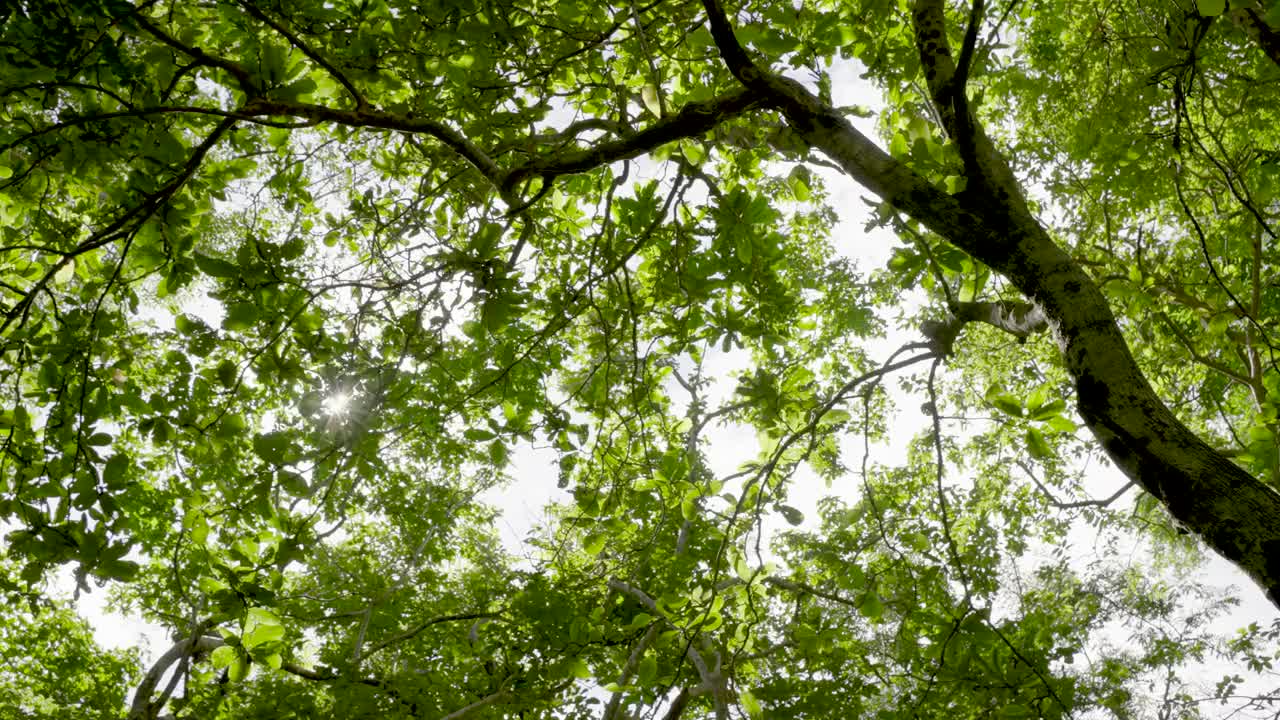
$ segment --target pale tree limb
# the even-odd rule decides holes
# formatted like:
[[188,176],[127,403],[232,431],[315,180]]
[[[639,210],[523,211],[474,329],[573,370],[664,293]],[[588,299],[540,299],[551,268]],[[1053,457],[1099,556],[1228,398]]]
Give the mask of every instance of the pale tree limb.
[[[699,686],[690,691],[693,695],[712,694],[715,703],[717,718],[722,720],[728,716],[727,700],[729,695],[726,676],[720,663],[718,653],[714,665],[708,664],[704,655],[690,641],[686,646],[686,655],[697,672],[701,682]],[[618,578],[611,578],[607,584],[609,588],[634,598],[661,622],[672,627],[676,627],[658,607],[656,601],[642,590]]]
[[153,702],[152,697],[162,677],[174,664],[194,654],[210,652],[225,643],[220,638],[201,635],[196,637],[189,637],[180,639],[155,661],[137,685],[128,716],[129,720],[152,720],[156,718],[167,697]]
[[[616,683],[620,686],[624,686],[635,673],[643,656],[658,633],[660,623],[654,622],[649,627],[633,649],[618,676]],[[623,692],[620,690],[613,693],[602,716],[602,720],[614,720],[621,705]]]
[[[180,639],[156,660],[138,684],[127,716],[128,720],[158,720],[160,711],[169,698],[169,693],[163,693],[160,698],[152,699],[160,681],[174,664],[193,656],[207,654],[227,644],[220,636],[204,634]],[[336,672],[315,670],[287,661],[282,663],[279,669],[302,679],[328,683],[342,680],[374,688],[415,709],[416,705],[401,698],[399,693],[384,680],[376,677],[364,677],[348,678]],[[445,717],[459,720],[472,712],[509,696],[509,691],[504,690],[456,711]]]
[[693,694],[688,688],[681,688],[664,715],[662,720],[678,720],[686,709]]
[[462,720],[473,713],[498,702],[500,702],[511,697],[510,691],[503,689],[491,694],[464,707],[443,716],[440,720]]

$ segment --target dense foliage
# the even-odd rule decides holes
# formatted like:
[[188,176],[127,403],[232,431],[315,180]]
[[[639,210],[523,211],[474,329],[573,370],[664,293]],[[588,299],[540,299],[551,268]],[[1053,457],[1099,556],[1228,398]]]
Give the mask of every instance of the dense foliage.
[[[1269,615],[1216,624],[1234,600],[1197,582],[1201,543],[1243,569],[1248,589],[1280,604],[1280,371],[1276,360],[1280,289],[1280,6],[1237,0],[888,1],[522,0],[17,0],[0,11],[0,486],[7,555],[0,570],[0,703],[21,717],[756,718],[1274,717],[1277,624]],[[165,625],[172,644],[149,657],[100,649],[48,580],[69,570],[76,593],[109,587],[125,612]],[[518,554],[500,541],[493,499],[499,490],[558,501]],[[892,245],[886,264],[856,261],[867,244]],[[1107,486],[1095,474],[1110,463],[1132,482]],[[878,458],[893,441],[906,447],[902,461]],[[1135,537],[1150,566],[1129,563]]]

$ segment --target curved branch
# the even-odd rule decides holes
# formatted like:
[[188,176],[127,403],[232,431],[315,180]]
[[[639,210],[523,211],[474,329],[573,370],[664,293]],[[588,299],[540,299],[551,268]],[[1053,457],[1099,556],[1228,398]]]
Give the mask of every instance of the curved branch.
[[269,16],[254,4],[246,0],[238,0],[238,4],[255,17],[270,27],[285,38],[306,56],[326,71],[345,88],[355,101],[357,109],[364,109],[368,107],[367,101],[351,81],[331,63],[297,35]]
[[496,187],[501,187],[506,175],[488,155],[460,132],[442,122],[409,114],[394,113],[373,109],[344,110],[310,103],[279,100],[258,97],[250,100],[238,111],[244,115],[257,117],[264,116],[287,116],[304,118],[316,122],[325,122],[347,126],[386,129],[431,136],[451,149],[475,167]]
[[[832,107],[794,80],[742,66],[744,56],[716,0],[701,0],[711,18],[712,35],[726,64],[743,83],[760,91],[810,145],[831,157],[846,173],[876,195],[1007,278],[1012,285],[1041,308],[1058,343],[1066,369],[1074,379],[1078,412],[1118,468],[1165,504],[1172,516],[1252,577],[1276,605],[1280,607],[1280,494],[1221,455],[1184,425],[1159,398],[1131,354],[1105,296],[1088,273],[1065,252],[1029,212],[1015,185],[1004,187],[1003,175],[981,176],[993,181],[952,197],[878,147]],[[1009,167],[992,149],[991,167]]]
[[500,617],[497,613],[463,613],[436,617],[422,622],[402,632],[375,644],[363,655],[366,658],[389,646],[410,639],[427,628],[437,624],[465,620],[471,620],[490,619]]
[[189,46],[166,32],[153,23],[143,15],[144,9],[140,8],[129,17],[144,30],[161,42],[190,57],[199,64],[224,70],[233,77],[246,96],[253,97],[260,95],[262,91],[252,73],[238,63],[207,53],[200,49]]
[[208,636],[182,638],[156,660],[138,684],[128,715],[129,720],[148,720],[154,717],[159,708],[153,705],[151,699],[160,680],[171,666],[183,659],[197,653],[209,652],[225,643],[219,638]]
[[59,271],[78,256],[115,241],[122,233],[144,221],[193,176],[207,154],[236,123],[235,118],[224,118],[194,151],[175,178],[155,192],[146,196],[141,203],[129,210],[71,250],[63,253],[61,258],[27,289],[25,295],[6,311],[0,324],[1,334],[20,316],[24,316],[34,299]]
[[688,103],[677,112],[662,118],[641,130],[589,148],[538,158],[512,170],[499,184],[504,193],[512,191],[518,182],[539,175],[547,182],[556,177],[582,172],[618,161],[637,157],[664,144],[682,139],[701,136],[726,121],[739,116],[761,104],[761,98],[744,87],[706,101]]
[[[619,673],[616,684],[621,687],[626,686],[636,671],[643,656],[657,635],[661,625],[655,622],[650,624],[648,629],[632,650]],[[617,715],[624,693],[621,689],[612,694],[602,716],[602,720],[613,720]]]
[[1050,505],[1058,509],[1073,509],[1085,507],[1092,507],[1105,508],[1115,502],[1137,483],[1131,480],[1127,482],[1112,495],[1104,499],[1095,499],[1066,502],[1060,501],[1055,497],[1048,487],[1046,487],[1025,462],[1017,459],[1016,464],[1024,471],[1048,501]]
[[[178,641],[157,660],[140,681],[131,704],[128,720],[152,720],[160,709],[160,704],[153,703],[151,699],[160,680],[170,667],[184,658],[197,654],[208,653],[227,644],[220,636],[202,635],[198,637],[189,637]],[[318,671],[290,662],[285,662],[280,665],[280,670],[301,678],[318,682],[332,682],[343,680],[344,676],[332,671]],[[398,692],[385,681],[375,677],[359,677],[347,681],[379,689],[404,703]],[[446,718],[461,718],[473,711],[496,701],[509,694],[505,690],[452,713]]]
[[504,689],[494,693],[442,717],[441,720],[461,720],[474,712],[501,701],[510,697],[511,695],[510,691]]

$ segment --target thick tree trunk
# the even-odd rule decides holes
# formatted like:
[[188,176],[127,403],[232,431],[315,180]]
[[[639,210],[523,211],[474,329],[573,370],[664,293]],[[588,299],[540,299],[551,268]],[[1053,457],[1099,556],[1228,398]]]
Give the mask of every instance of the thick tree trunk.
[[737,41],[717,0],[704,0],[716,44],[732,73],[746,86],[760,93],[812,146],[824,152],[860,184],[1004,276],[1044,312],[1076,387],[1078,413],[1119,468],[1162,502],[1175,519],[1252,577],[1280,608],[1280,495],[1214,450],[1182,424],[1159,399],[1132,357],[1107,301],[1089,275],[1059,247],[1026,208],[1004,164],[969,113],[962,88],[948,87],[954,73],[941,24],[941,4],[936,0],[923,0],[917,11],[917,36],[934,100],[953,103],[940,116],[958,118],[947,131],[971,134],[961,139],[970,189],[951,197],[881,150],[841,115],[796,82],[756,67]]

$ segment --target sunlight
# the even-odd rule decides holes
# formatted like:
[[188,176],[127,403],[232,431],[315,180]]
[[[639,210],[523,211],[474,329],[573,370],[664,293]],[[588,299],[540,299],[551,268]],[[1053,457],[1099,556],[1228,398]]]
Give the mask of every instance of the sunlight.
[[339,392],[330,396],[324,401],[323,406],[325,413],[331,416],[340,416],[345,414],[349,407],[352,399],[349,393]]

